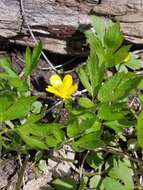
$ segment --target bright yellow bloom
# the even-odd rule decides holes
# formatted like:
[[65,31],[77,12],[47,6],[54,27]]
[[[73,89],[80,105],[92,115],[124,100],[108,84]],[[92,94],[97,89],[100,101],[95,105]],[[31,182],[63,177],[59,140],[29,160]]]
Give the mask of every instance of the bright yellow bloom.
[[131,60],[132,54],[130,52],[124,60],[125,64],[126,63]]
[[72,76],[68,74],[64,76],[66,77],[63,78],[63,82],[61,79],[59,75],[55,74],[50,77],[50,82],[51,86],[49,86],[46,88],[46,92],[47,91],[54,94],[59,97],[64,98],[62,99],[66,99],[70,98],[73,93],[77,90],[78,86],[77,84],[73,84],[73,80]]

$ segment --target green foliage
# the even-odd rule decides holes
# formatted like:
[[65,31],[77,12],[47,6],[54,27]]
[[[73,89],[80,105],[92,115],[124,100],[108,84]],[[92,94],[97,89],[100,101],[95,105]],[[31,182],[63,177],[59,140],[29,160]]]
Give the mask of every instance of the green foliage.
[[139,141],[137,141],[139,145],[139,146],[143,147],[143,122],[142,124],[143,118],[143,112],[141,112],[138,117],[136,128],[137,130],[137,140]]
[[[102,177],[98,174],[92,177],[90,180],[89,184],[90,188],[96,189],[107,190],[116,189],[116,188],[120,190],[133,190],[134,188],[133,180],[132,178],[133,172],[131,168],[130,162],[127,161],[129,160],[123,159],[123,160],[113,156],[114,157],[109,157],[109,159],[107,159],[107,162],[104,167],[107,173],[107,176],[103,177],[105,176]],[[91,165],[91,167],[95,168],[96,170],[102,166],[104,162],[105,158],[102,156],[105,154],[96,154],[92,152],[87,158],[87,162]]]
[[106,190],[116,190],[114,189],[122,190],[126,190],[126,188],[118,181],[112,178],[108,177],[107,176],[103,182],[105,189]]
[[[42,47],[41,41],[32,51],[28,46],[25,55],[25,63],[23,72],[19,74],[13,67],[8,58],[4,58],[0,59],[0,66],[2,70],[0,74],[0,150],[15,151],[22,153],[26,153],[31,149],[40,150],[35,157],[35,161],[39,163],[40,170],[45,171],[46,163],[42,158],[44,151],[50,149],[55,150],[67,144],[83,159],[76,165],[80,165],[80,184],[77,185],[72,178],[58,178],[52,181],[52,185],[57,189],[63,190],[74,189],[83,190],[91,188],[95,190],[116,190],[133,190],[135,185],[138,183],[137,177],[141,175],[140,173],[136,175],[135,170],[140,167],[133,161],[137,162],[133,156],[137,148],[143,148],[143,134],[142,123],[143,117],[142,107],[137,112],[133,107],[133,103],[129,101],[129,97],[138,97],[139,92],[138,88],[142,88],[142,76],[136,75],[136,70],[143,68],[142,62],[134,57],[130,52],[130,45],[123,45],[124,40],[119,23],[114,23],[110,21],[105,24],[104,19],[92,16],[91,19],[92,29],[85,32],[90,51],[88,58],[85,64],[80,66],[77,71],[80,81],[87,92],[73,103],[71,100],[63,101],[61,105],[55,109],[53,116],[54,120],[50,123],[45,123],[44,117],[46,116],[46,106],[43,105],[38,97],[31,95],[31,91],[30,76],[36,68],[41,55]],[[64,124],[60,124],[60,113],[62,105],[68,112],[68,116],[67,120]],[[134,145],[133,150],[128,148],[130,137],[127,132],[130,128],[135,130],[134,139]],[[86,162],[91,172],[86,175],[86,171],[81,171],[84,164]],[[139,103],[143,106],[143,97],[140,95]],[[87,153],[85,156],[85,150]]]
[[15,88],[20,92],[24,92],[28,91],[29,88],[27,82],[18,78],[11,78],[9,81],[10,86],[14,87]]
[[103,182],[102,184],[101,181],[102,180],[100,175],[96,175],[94,176],[90,179],[89,184],[90,188],[96,190],[100,188],[100,190],[104,190]]
[[43,115],[41,113],[39,114],[32,114],[26,118],[26,123],[36,123],[42,119]]
[[105,53],[104,48],[102,43],[96,34],[95,34],[91,31],[87,31],[86,30],[85,35],[87,39],[87,41],[90,45],[91,50],[89,50],[95,52],[96,50],[96,53],[99,58],[99,60],[103,60],[105,55]]
[[42,103],[39,101],[35,101],[32,105],[32,112],[35,114],[39,114],[41,111],[42,107]]
[[91,51],[90,55],[87,61],[87,65],[86,66],[79,69],[79,77],[83,85],[88,91],[90,94],[90,95],[94,97],[96,95],[102,81],[104,76],[104,64],[100,65],[99,60],[96,54],[94,53],[96,52]]
[[102,153],[97,153],[91,152],[87,157],[86,161],[92,168],[96,169],[101,166],[104,162],[104,158]]
[[134,188],[132,177],[132,169],[130,167],[132,166],[128,166],[128,165],[125,160],[121,161],[120,159],[113,159],[113,163],[112,161],[113,167],[112,166],[111,170],[109,170],[109,176],[122,182],[122,185],[123,183],[126,189],[130,189],[130,190]]
[[122,44],[124,39],[123,36],[122,32],[121,32],[119,23],[115,23],[113,24],[106,29],[104,37],[104,43],[106,48],[113,52],[115,52]]
[[83,150],[85,149],[92,150],[96,148],[101,147],[104,145],[103,141],[101,139],[101,132],[99,129],[98,131],[92,132],[81,137],[80,139],[73,143],[73,148],[78,151],[79,149],[83,149]]
[[42,44],[40,41],[37,46],[34,48],[32,52],[31,51],[29,47],[27,47],[25,55],[25,76],[29,76],[35,68],[36,68],[40,58],[42,49]]
[[[142,149],[143,145],[142,121],[143,119],[142,111],[138,117],[135,112],[129,104],[128,99],[129,96],[136,96],[137,89],[142,87],[142,76],[137,75],[134,71],[143,67],[142,62],[134,57],[129,51],[131,46],[129,45],[123,45],[124,38],[122,32],[121,32],[119,23],[110,22],[105,24],[104,19],[92,16],[92,24],[93,28],[85,33],[90,50],[90,53],[85,65],[80,66],[78,74],[83,87],[87,89],[88,97],[81,97],[79,100],[77,109],[71,107],[71,113],[75,116],[72,116],[67,129],[68,136],[74,138],[72,145],[75,151],[81,152],[85,150],[92,150],[90,154],[87,156],[86,161],[89,165],[97,171],[101,171],[103,166],[107,172],[106,174],[102,176],[98,174],[92,177],[89,182],[89,187],[94,189],[109,190],[113,189],[126,190],[124,189],[132,190],[134,189],[133,174],[132,166],[127,164],[126,165],[126,160],[117,158],[116,159],[111,155],[107,165],[106,162],[105,154],[101,153],[94,153],[95,150],[101,147],[115,146],[120,153],[120,149],[117,142],[122,139],[126,144],[127,140],[124,131],[130,128],[136,127],[137,133],[137,143]],[[82,120],[81,117],[85,112],[91,114],[93,117]],[[142,102],[142,97],[140,96],[141,104]]]
[[107,52],[105,56],[107,68],[108,66],[109,68],[119,64],[123,64],[121,63],[125,61],[123,60],[128,56],[129,52],[130,46],[122,46],[121,48],[114,53],[111,52],[107,50]]
[[[42,105],[41,103],[37,101],[38,97],[30,95],[30,87],[29,80],[28,80],[16,71],[13,66],[9,59],[7,57],[5,58],[1,58],[0,61],[0,68],[2,69],[2,73],[0,75],[0,122],[2,127],[0,129],[0,142],[1,148],[5,148],[11,150],[22,151],[20,150],[24,151],[28,148],[23,146],[22,138],[22,136],[20,140],[19,135],[17,135],[17,131],[24,127],[23,126],[22,123],[26,121],[29,125],[32,123],[38,122],[42,117],[41,114],[42,109]],[[42,46],[40,42],[34,49],[32,54],[31,57],[27,57],[31,55],[27,52],[31,50],[26,50],[26,56],[27,58],[24,70],[26,70],[28,75],[31,74],[32,71],[36,66],[39,60],[41,52]],[[43,144],[39,141],[35,138],[33,141],[25,135],[26,143],[28,140],[28,144],[34,145],[37,143],[36,147],[40,148]],[[30,72],[29,73],[28,66],[28,59],[32,60],[30,68]],[[5,139],[5,135],[9,137]],[[7,142],[9,142],[10,140],[11,144]]]
[[52,184],[55,188],[57,190],[76,190],[77,188],[77,186],[75,182],[72,178],[66,177],[62,178],[58,178],[54,180],[53,180]]
[[55,148],[59,146],[64,140],[64,134],[62,130],[61,129],[63,126],[59,124],[53,124],[55,123],[49,124],[40,124],[28,123],[16,128],[15,130],[20,136],[27,145],[31,148],[46,149],[49,147],[53,147]]
[[38,98],[33,96],[29,97],[23,97],[19,98],[16,102],[12,102],[14,103],[4,112],[3,113],[3,121],[7,120],[11,120],[23,118],[28,114],[31,109],[32,103]]
[[6,57],[1,59],[0,60],[0,67],[4,69],[6,73],[7,74],[9,75],[6,75],[10,78],[18,78],[18,74],[16,72],[13,68],[8,58]]
[[138,70],[142,68],[143,68],[143,64],[141,60],[140,59],[136,59],[131,53],[131,58],[126,64],[126,66],[133,70]]
[[95,106],[93,102],[88,98],[84,97],[81,97],[79,100],[80,107],[81,106],[85,108],[91,108]]
[[123,107],[124,105],[120,103],[114,104],[103,103],[101,104],[100,104],[98,112],[98,116],[100,119],[108,121],[117,120],[125,119],[125,115],[124,115],[125,113],[123,109],[125,107]]
[[127,97],[131,91],[137,87],[139,83],[142,79],[142,77],[138,76],[135,74],[129,72],[127,73],[119,73],[115,74],[112,78],[108,79],[100,89],[98,93],[98,99],[102,102],[114,102],[122,99]]
[[115,158],[111,158],[113,159],[109,159],[108,163],[109,165],[109,171],[108,173],[109,177],[106,177],[103,181],[103,182],[105,189],[115,189],[115,187],[122,190],[123,189],[129,190],[133,190],[134,188],[134,186],[132,178],[132,171],[131,166],[127,160],[123,160]]
[[103,42],[106,28],[105,22],[104,22],[103,18],[99,17],[91,16],[91,19],[92,25],[99,39]]
[[67,129],[67,133],[69,137],[74,137],[75,135],[75,137],[80,135],[81,134],[87,130],[85,129],[89,129],[92,125],[94,120],[93,119],[91,114],[91,118],[89,114],[89,117],[87,119],[83,119],[79,117],[79,118],[74,117],[73,119],[69,124]]
[[88,76],[86,73],[85,69],[83,68],[81,68],[79,72],[79,76],[81,81],[83,85],[88,91],[92,96],[93,94],[93,90],[90,83]]

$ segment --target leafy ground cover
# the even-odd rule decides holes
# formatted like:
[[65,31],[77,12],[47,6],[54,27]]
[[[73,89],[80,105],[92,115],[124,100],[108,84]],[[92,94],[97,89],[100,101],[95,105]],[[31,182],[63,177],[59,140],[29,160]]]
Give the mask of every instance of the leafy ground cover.
[[[84,33],[85,34],[90,50],[88,58],[81,64],[76,65],[74,72],[65,72],[57,70],[53,71],[44,70],[45,62],[40,60],[42,49],[42,44],[40,41],[34,49],[27,48],[24,57],[24,63],[18,66],[16,63],[11,63],[11,61],[7,56],[0,58],[0,65],[1,69],[0,78],[0,144],[1,154],[0,173],[1,177],[0,184],[1,189],[31,189],[82,190],[90,189],[99,190],[124,190],[143,189],[142,176],[142,171],[143,163],[142,158],[143,136],[142,122],[143,118],[142,107],[143,102],[142,87],[142,81],[143,77],[139,73],[143,66],[142,61],[134,57],[130,50],[131,46],[124,43],[124,38],[120,28],[120,24],[111,22],[106,23],[100,18],[91,16],[92,28]],[[74,63],[83,62],[83,60],[73,60]]]

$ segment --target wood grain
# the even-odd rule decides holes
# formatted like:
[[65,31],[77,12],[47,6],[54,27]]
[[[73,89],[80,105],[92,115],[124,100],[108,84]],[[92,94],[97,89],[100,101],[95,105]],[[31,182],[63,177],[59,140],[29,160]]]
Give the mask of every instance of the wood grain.
[[[23,0],[23,4],[25,12],[25,17],[31,29],[37,38],[43,40],[44,48],[52,52],[64,54],[76,54],[85,53],[83,45],[85,41],[82,32],[87,28],[90,23],[90,15],[92,14],[102,16],[106,19],[106,18],[115,20],[119,20],[121,23],[121,27],[126,39],[127,40],[135,44],[143,44],[143,0],[101,0],[101,4],[96,0]],[[26,25],[23,19],[19,0],[0,0],[0,37],[8,39],[13,43],[18,43],[24,45],[34,45]]]

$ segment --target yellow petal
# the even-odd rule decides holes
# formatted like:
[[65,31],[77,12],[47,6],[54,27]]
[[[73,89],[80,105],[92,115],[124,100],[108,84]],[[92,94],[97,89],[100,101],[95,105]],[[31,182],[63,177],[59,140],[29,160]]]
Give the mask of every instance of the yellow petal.
[[61,98],[61,96],[58,90],[57,90],[53,87],[52,86],[48,86],[46,89],[46,91],[54,94],[57,96],[60,96]]
[[132,56],[132,54],[130,52],[124,60],[125,64],[126,62],[127,64],[128,60],[129,62]]
[[72,97],[71,96],[66,94],[67,93],[61,93],[61,97],[64,99],[68,99]]
[[66,96],[70,96],[71,95],[77,90],[78,86],[79,85],[75,84],[71,86],[68,90],[66,94],[68,95]]
[[68,74],[67,76],[66,74],[63,80],[63,85],[64,89],[67,89],[71,87],[73,82],[73,80],[72,76]]
[[51,76],[50,79],[50,84],[54,87],[56,88],[62,85],[63,83],[59,75],[55,74]]

